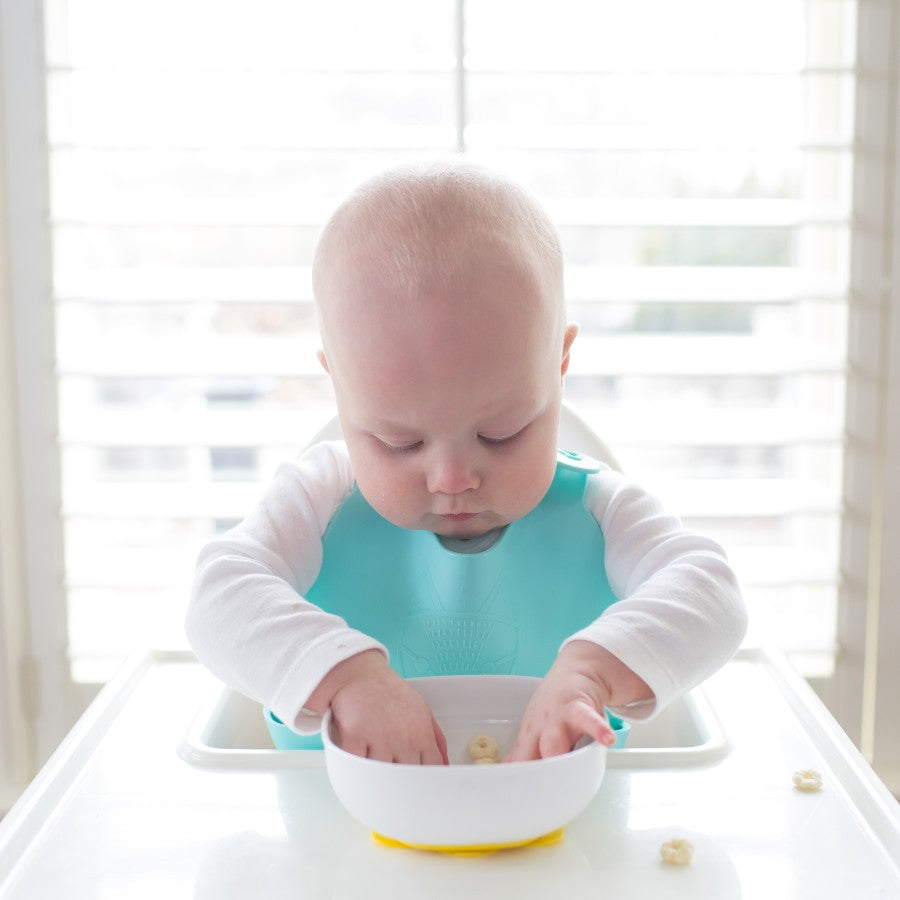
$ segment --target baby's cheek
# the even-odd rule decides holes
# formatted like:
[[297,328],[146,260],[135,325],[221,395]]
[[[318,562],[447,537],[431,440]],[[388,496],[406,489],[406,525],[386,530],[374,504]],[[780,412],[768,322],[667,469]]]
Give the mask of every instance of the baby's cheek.
[[549,489],[556,472],[556,452],[554,447],[552,458],[536,463],[534,457],[524,460],[520,466],[508,470],[505,475],[507,486],[507,496],[515,499],[518,507],[515,518],[520,518],[528,513],[538,505]]
[[360,470],[354,469],[357,485],[364,498],[383,518],[400,527],[408,527],[410,493],[404,482],[399,476],[392,477],[389,473],[370,464]]
[[424,502],[423,494],[416,490],[414,483],[410,480],[403,480],[399,478],[394,480],[390,479],[383,483],[379,501],[381,508],[377,510],[387,520],[402,528],[422,528],[419,518],[425,510],[421,507]]

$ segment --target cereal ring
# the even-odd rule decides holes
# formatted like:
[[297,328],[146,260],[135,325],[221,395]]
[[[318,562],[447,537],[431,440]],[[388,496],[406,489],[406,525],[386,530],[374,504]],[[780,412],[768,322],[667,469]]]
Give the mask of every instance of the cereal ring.
[[693,847],[691,843],[685,839],[676,838],[662,844],[660,848],[660,854],[663,862],[669,865],[684,866],[691,862],[693,851]]
[[821,790],[822,786],[822,777],[820,773],[813,769],[797,770],[793,775],[793,784],[796,790],[807,792],[815,792]]
[[477,735],[469,740],[467,749],[471,760],[476,761],[486,758],[496,761],[499,756],[499,745],[496,739],[488,735]]
[[498,759],[494,757],[480,757],[473,760],[473,764],[498,764]]

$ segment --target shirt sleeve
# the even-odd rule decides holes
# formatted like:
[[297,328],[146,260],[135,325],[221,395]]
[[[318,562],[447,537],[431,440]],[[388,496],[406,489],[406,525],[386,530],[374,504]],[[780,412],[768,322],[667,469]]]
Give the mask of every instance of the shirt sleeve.
[[606,545],[605,562],[610,586],[618,599],[596,621],[570,638],[591,641],[604,647],[640,676],[652,689],[656,701],[615,711],[629,719],[649,718],[723,666],[739,647],[747,628],[747,614],[736,578],[720,545],[685,528],[677,517],[664,511],[658,500],[619,472],[604,470],[589,477],[585,503],[602,529]]
[[354,479],[344,444],[340,442],[325,442],[308,449],[296,462],[283,464],[252,513],[241,524],[206,545],[199,554],[185,626],[186,635],[198,658],[220,679],[242,693],[268,706],[283,722],[301,732],[318,731],[320,717],[300,716],[305,702],[327,672],[344,659],[372,648],[388,653],[382,644],[305,600],[303,595],[315,581],[322,564],[322,536],[334,513],[353,488]]

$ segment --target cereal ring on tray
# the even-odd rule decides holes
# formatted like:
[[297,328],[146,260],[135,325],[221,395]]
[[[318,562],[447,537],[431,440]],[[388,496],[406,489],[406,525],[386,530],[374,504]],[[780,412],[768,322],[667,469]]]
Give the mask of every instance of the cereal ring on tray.
[[807,792],[815,792],[821,790],[822,786],[822,777],[820,773],[813,769],[804,769],[796,771],[793,775],[793,784],[796,790]]
[[688,865],[691,861],[693,853],[693,847],[691,843],[685,839],[675,838],[662,844],[660,848],[660,854],[663,862],[668,865],[683,866]]

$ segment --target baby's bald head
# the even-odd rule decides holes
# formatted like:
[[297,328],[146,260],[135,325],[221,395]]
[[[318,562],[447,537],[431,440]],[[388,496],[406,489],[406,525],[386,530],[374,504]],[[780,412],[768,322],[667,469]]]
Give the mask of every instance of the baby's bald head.
[[521,317],[540,316],[555,344],[564,327],[563,262],[557,230],[536,200],[517,184],[472,164],[454,161],[394,168],[363,183],[338,208],[324,227],[313,262],[313,287],[327,354],[332,330],[355,319],[354,304],[383,302],[404,313],[428,312],[421,304],[438,302],[458,304],[460,314],[466,310],[466,299],[484,267],[507,267],[534,280],[540,302],[537,308],[526,306],[517,311]]

